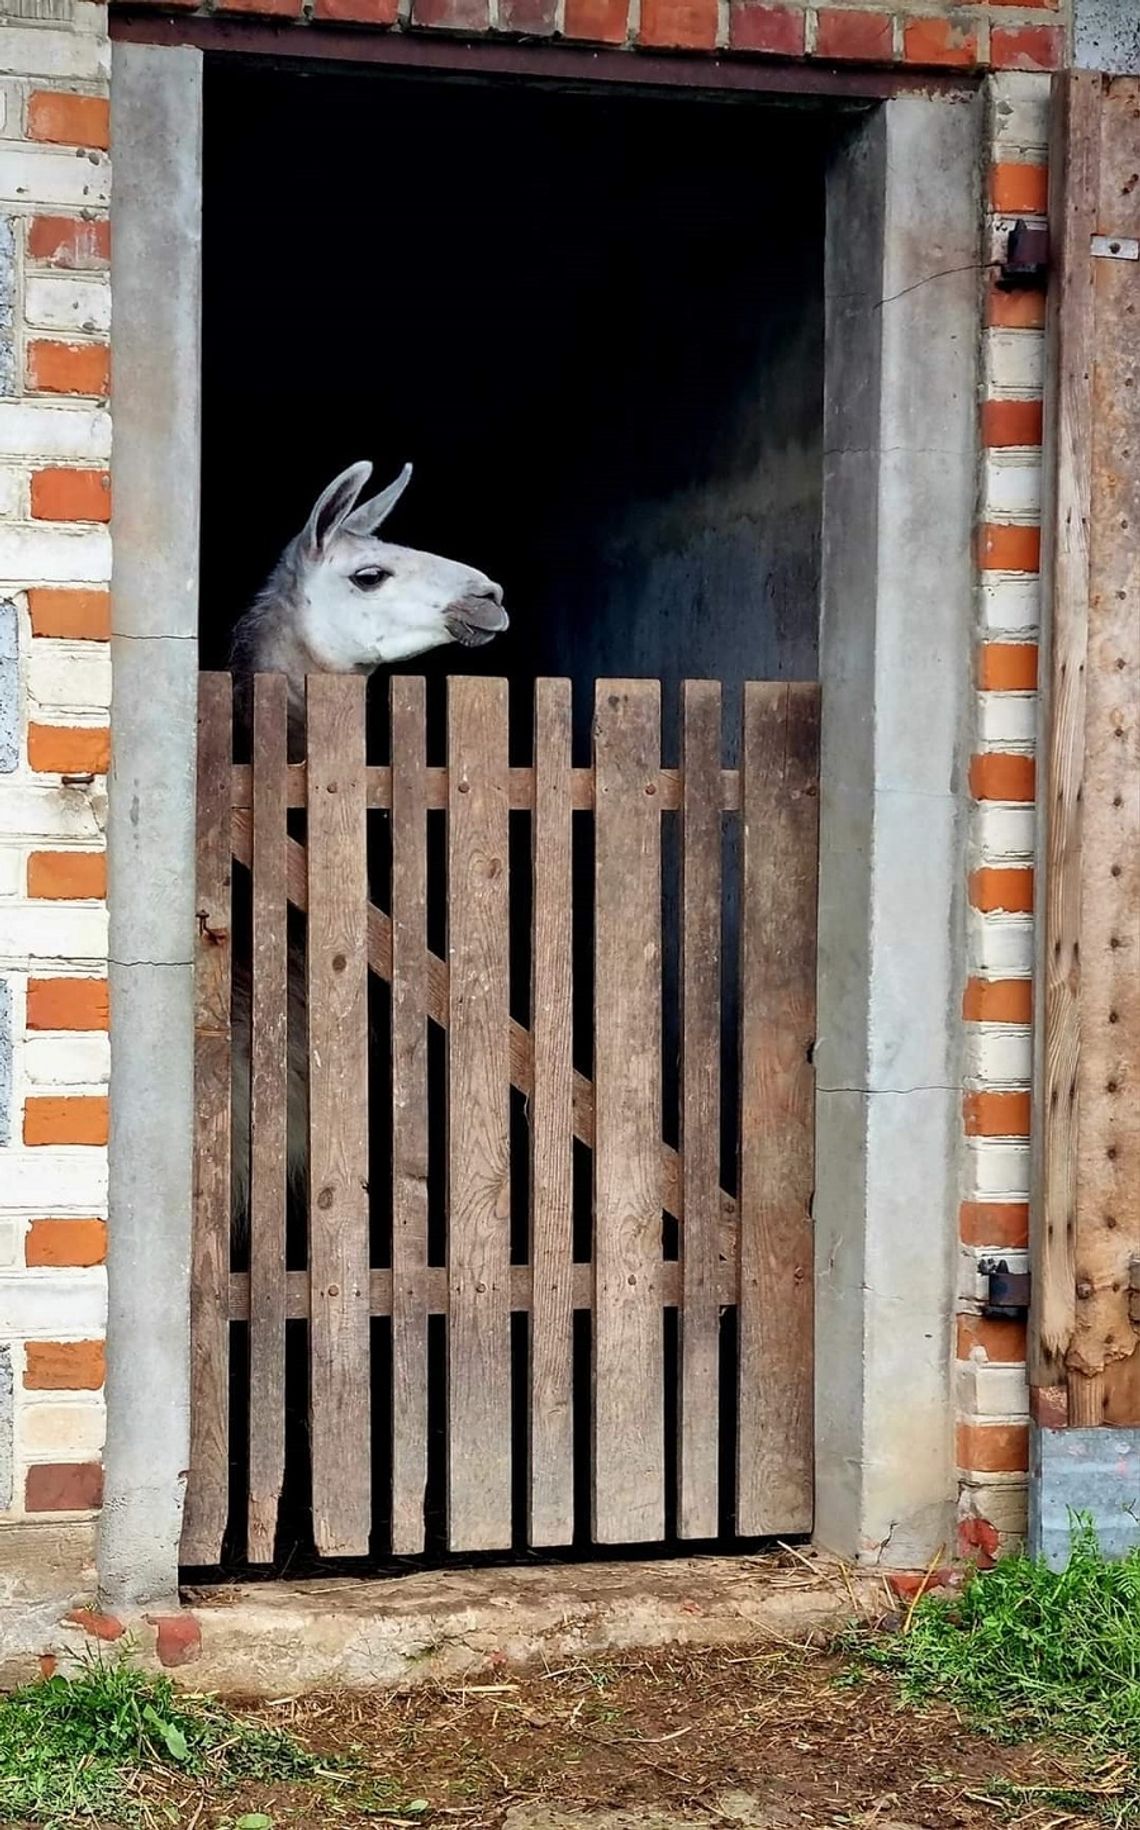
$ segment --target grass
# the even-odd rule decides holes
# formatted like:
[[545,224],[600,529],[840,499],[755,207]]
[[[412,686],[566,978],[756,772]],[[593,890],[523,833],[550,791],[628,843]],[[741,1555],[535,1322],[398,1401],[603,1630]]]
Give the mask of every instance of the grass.
[[[75,1677],[54,1676],[0,1698],[0,1823],[21,1820],[56,1826],[91,1819],[105,1827],[138,1821],[140,1783],[204,1779],[221,1786],[255,1778],[269,1782],[311,1777],[319,1765],[288,1734],[236,1717],[212,1699],[178,1690],[168,1678],[144,1674],[122,1657],[91,1659]],[[263,1830],[258,1813],[236,1820],[240,1830]]]
[[1074,1521],[1070,1562],[1060,1573],[1028,1557],[1012,1557],[970,1580],[959,1595],[926,1594],[918,1603],[903,1633],[862,1644],[857,1657],[895,1675],[906,1703],[936,1698],[952,1703],[973,1726],[1004,1742],[1036,1741],[1076,1757],[1076,1782],[1040,1789],[1056,1803],[1118,1825],[1140,1825],[1140,1549],[1115,1563],[1104,1558],[1089,1520]]

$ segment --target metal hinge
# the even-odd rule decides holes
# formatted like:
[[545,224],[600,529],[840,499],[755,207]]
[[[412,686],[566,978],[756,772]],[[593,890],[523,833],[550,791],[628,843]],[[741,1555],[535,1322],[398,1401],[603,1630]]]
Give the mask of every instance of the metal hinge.
[[1043,225],[1031,225],[1019,218],[1009,231],[1005,259],[1000,266],[997,281],[998,287],[1005,290],[1022,289],[1043,290],[1047,283],[1049,264],[1049,229]]
[[1006,1319],[1020,1319],[1027,1314],[1030,1301],[1030,1276],[1028,1272],[1011,1273],[1005,1260],[986,1258],[979,1261],[978,1270],[987,1283],[987,1293],[982,1312],[986,1317]]

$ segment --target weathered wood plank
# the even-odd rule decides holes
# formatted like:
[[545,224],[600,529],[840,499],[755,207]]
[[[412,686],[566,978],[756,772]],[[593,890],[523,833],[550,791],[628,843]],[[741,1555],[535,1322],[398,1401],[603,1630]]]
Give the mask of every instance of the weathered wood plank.
[[255,678],[253,726],[253,811],[250,1178],[250,1356],[248,1554],[252,1563],[272,1562],[285,1458],[286,1203],[287,1197],[287,993],[288,977],[285,771],[287,762],[287,685],[283,674]]
[[232,763],[232,687],[229,675],[203,674],[199,680],[197,790],[197,896],[198,934],[195,967],[195,1133],[191,1297],[190,1465],[181,1546],[182,1561],[189,1566],[214,1564],[219,1560],[228,1512],[229,1351],[228,1300],[231,1151],[231,852],[228,829],[229,774]]
[[[1082,854],[1079,1117],[1075,1327],[1068,1355],[1071,1411],[1075,1381],[1104,1390],[1106,1368],[1137,1353],[1138,1336],[1128,1317],[1129,1263],[1140,1250],[1140,544],[1140,364],[1136,312],[1140,290],[1135,263],[1100,257],[1093,260],[1095,314],[1092,380],[1091,510]],[[1099,231],[1115,236],[1140,238],[1140,187],[1138,181],[1140,77],[1107,81],[1100,102]],[[1114,1381],[1114,1412],[1118,1416],[1129,1381]]]
[[599,1543],[638,1543],[662,1538],[664,1531],[664,1403],[661,1286],[662,1246],[661,1153],[662,1091],[661,1046],[661,834],[656,786],[660,741],[660,690],[657,682],[611,680],[596,683],[594,738],[596,781],[595,843],[594,1132],[595,1293],[593,1339],[593,1538]]
[[425,759],[425,684],[421,678],[394,676],[391,683],[392,819],[392,1395],[392,1503],[391,1548],[396,1555],[423,1551],[428,1431],[427,1366],[427,1308],[420,1275],[428,1265],[427,894]]
[[571,797],[570,792],[571,692],[569,679],[536,681],[534,754],[532,1015],[533,1089],[531,1100],[531,1261],[533,1280],[530,1339],[530,1480],[528,1542],[537,1546],[569,1544],[573,1536],[572,1286],[573,1282],[572,1143],[573,1130]]
[[1051,278],[1047,328],[1048,372],[1042,599],[1052,607],[1042,626],[1050,648],[1043,654],[1042,679],[1047,697],[1047,736],[1044,762],[1042,918],[1038,925],[1037,1109],[1033,1121],[1035,1206],[1040,1220],[1031,1230],[1032,1309],[1029,1336],[1029,1376],[1035,1387],[1060,1383],[1075,1318],[1078,1110],[1080,1034],[1082,819],[1088,631],[1091,458],[1091,391],[1095,331],[1090,242],[1096,226],[1100,132],[1100,78],[1081,71],[1055,78],[1050,179]]
[[310,1106],[310,1404],[314,1538],[321,1555],[366,1555],[371,1525],[369,1298],[366,806],[364,788],[364,680],[354,676],[312,675],[307,683],[309,912],[307,966]]
[[[370,903],[368,911],[368,961],[370,970],[388,982],[391,977],[391,926],[388,914]],[[534,1081],[530,1033],[512,1019],[509,1026],[510,1083],[529,1098]],[[448,1019],[448,971],[446,962],[430,952],[427,957],[428,1013],[431,1020],[446,1030]],[[679,1155],[671,1146],[660,1144],[663,1209],[679,1221],[683,1220],[682,1181]],[[591,1082],[575,1070],[573,1083],[574,1135],[589,1148],[593,1147],[594,1127],[593,1088]],[[292,838],[288,845],[289,901],[302,912],[307,909],[305,849]],[[737,1209],[735,1199],[722,1189],[720,1193],[721,1232],[720,1251],[724,1262],[735,1262]],[[248,813],[240,811],[234,814],[232,833],[233,855],[238,862],[247,864],[250,857],[250,830]]]
[[679,1534],[685,1538],[713,1538],[718,1531],[719,1390],[720,1312],[718,1284],[720,1216],[719,1211],[722,859],[722,815],[720,802],[721,688],[715,681],[686,681],[683,688],[682,722],[681,933],[681,1148],[686,1222],[682,1233],[683,1297],[680,1322]]
[[[368,809],[385,811],[391,807],[392,785],[391,768],[373,765],[366,770]],[[529,767],[511,767],[508,774],[510,810],[531,811],[534,805],[533,769]],[[575,811],[592,811],[594,806],[594,777],[592,767],[571,769],[570,786],[572,806]],[[680,771],[662,768],[657,775],[657,789],[662,810],[675,811],[681,807],[682,791]],[[448,790],[446,767],[431,766],[425,772],[426,805],[429,810],[446,810]],[[232,803],[234,810],[248,810],[251,805],[251,777],[249,764],[234,764],[232,771]],[[306,804],[305,763],[294,763],[288,768],[288,806],[300,808]],[[734,768],[720,771],[720,790],[724,811],[739,810],[739,774]]]
[[819,687],[752,682],[745,685],[742,753],[741,1064],[737,1529],[743,1536],[806,1531],[812,1524],[813,1254],[810,1208],[813,1180],[815,973],[818,835]]
[[505,680],[459,676],[448,681],[449,804],[448,809],[448,1536],[453,1551],[509,1547],[511,1540],[510,1238],[509,1119],[507,686]]

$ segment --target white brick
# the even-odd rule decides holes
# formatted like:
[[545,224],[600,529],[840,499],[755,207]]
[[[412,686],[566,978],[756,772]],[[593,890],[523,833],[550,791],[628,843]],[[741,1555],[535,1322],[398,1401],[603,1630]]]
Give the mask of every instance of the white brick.
[[1027,1492],[1026,1479],[1023,1473],[1016,1478],[1006,1477],[1002,1485],[982,1484],[977,1476],[962,1485],[959,1498],[959,1518],[982,1517],[991,1523],[1009,1548],[1022,1541],[1027,1533]]
[[38,782],[5,779],[0,794],[0,837],[64,839],[78,841],[93,841],[101,837],[103,801],[90,788],[57,786]]
[[109,531],[104,525],[79,526],[0,523],[0,583],[18,587],[29,584],[108,584],[111,572],[111,543]]
[[999,160],[1028,159],[1031,155],[1041,162],[1046,158],[1049,136],[1050,80],[1049,75],[1026,72],[1009,72],[990,79],[994,89],[992,120],[993,143]]
[[28,487],[27,472],[23,468],[3,464],[0,468],[0,519],[15,519],[27,513],[26,507]]
[[17,1219],[0,1220],[0,1271],[22,1266],[24,1261],[24,1248],[25,1222]]
[[984,334],[984,365],[986,392],[990,397],[1040,397],[1044,380],[1044,339],[1042,333],[1026,330],[989,330]]
[[[0,200],[12,203],[60,206],[69,210],[106,207],[110,197],[110,161],[105,153],[45,147],[22,142],[0,143]],[[0,39],[0,57],[3,53],[3,43]]]
[[973,840],[982,862],[999,864],[1024,864],[1033,862],[1036,850],[1036,815],[1033,805],[985,803],[975,809]]
[[984,692],[979,695],[979,733],[982,744],[987,748],[1031,751],[1035,744],[1038,712],[1036,695],[996,692]]
[[83,1459],[98,1454],[103,1448],[106,1429],[106,1413],[104,1404],[96,1399],[74,1400],[53,1399],[51,1394],[24,1394],[19,1413],[18,1452],[28,1459],[62,1460]]
[[1040,617],[1040,580],[1035,576],[997,572],[986,576],[979,593],[979,617],[986,634],[1008,634],[1024,636],[1037,630]]
[[107,1033],[68,1032],[56,1034],[30,1034],[23,1044],[22,1061],[24,1078],[30,1086],[67,1087],[73,1089],[99,1089],[109,1080],[110,1044]]
[[993,1366],[970,1361],[957,1367],[956,1389],[959,1410],[968,1416],[990,1419],[1022,1420],[1028,1412],[1028,1384],[1023,1366]]
[[106,408],[24,400],[0,403],[0,456],[34,458],[37,462],[62,460],[90,463],[108,460],[111,449],[111,418]]
[[68,1272],[40,1271],[0,1275],[0,1335],[18,1338],[94,1338],[104,1333],[106,1320],[106,1276],[102,1266],[89,1270]]
[[23,894],[24,878],[24,854],[22,848],[0,842],[0,898],[9,898]]
[[94,21],[98,8],[85,9],[91,22],[84,34],[71,30],[0,23],[0,67],[29,76],[42,76],[91,80],[108,79],[110,74],[110,46]]
[[970,915],[969,932],[970,971],[994,978],[1030,976],[1033,966],[1033,920],[1026,916],[982,915],[974,909]]
[[107,958],[107,910],[101,906],[38,903],[0,905],[0,964],[9,963],[18,967],[30,961],[101,961]]
[[966,1073],[968,1078],[990,1086],[1028,1085],[1031,1077],[1032,1047],[1031,1030],[1019,1026],[970,1024],[966,1028]]
[[974,1198],[994,1200],[1023,1201],[1028,1199],[1029,1157],[1028,1142],[982,1139],[970,1139],[968,1143],[968,1169],[970,1194]]
[[83,276],[68,274],[32,274],[27,276],[25,292],[25,318],[28,324],[39,329],[97,334],[107,332],[110,326],[111,294],[109,279],[105,276]]
[[108,644],[56,642],[37,638],[31,644],[27,678],[29,695],[36,711],[69,713],[83,709],[96,710],[109,708],[111,697],[111,663]]
[[1017,450],[990,452],[985,463],[983,514],[988,519],[1034,525],[1040,522],[1042,468],[1039,454],[1029,457]]
[[107,1150],[97,1147],[50,1148],[42,1147],[24,1149],[13,1146],[3,1152],[3,1172],[0,1176],[0,1210],[24,1214],[74,1213],[84,1217],[97,1217],[107,1209]]
[[[982,1306],[988,1298],[988,1282],[979,1271],[979,1264],[985,1259],[995,1256],[994,1252],[983,1248],[959,1247],[958,1295],[961,1301]],[[1002,1248],[997,1255],[1007,1266],[1011,1274],[1023,1274],[1029,1272],[1028,1250]]]

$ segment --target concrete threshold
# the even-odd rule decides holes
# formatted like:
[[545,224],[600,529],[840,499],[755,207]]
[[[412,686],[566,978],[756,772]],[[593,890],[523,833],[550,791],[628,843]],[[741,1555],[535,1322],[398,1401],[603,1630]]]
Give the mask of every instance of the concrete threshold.
[[195,1686],[230,1694],[281,1695],[328,1687],[361,1689],[471,1679],[509,1667],[556,1666],[602,1653],[669,1645],[709,1646],[820,1642],[854,1618],[883,1612],[882,1578],[850,1570],[820,1553],[805,1553],[802,1562],[782,1552],[769,1555],[416,1573],[384,1580],[334,1579],[242,1585],[184,1591],[184,1607],[201,1636],[183,1676]]

